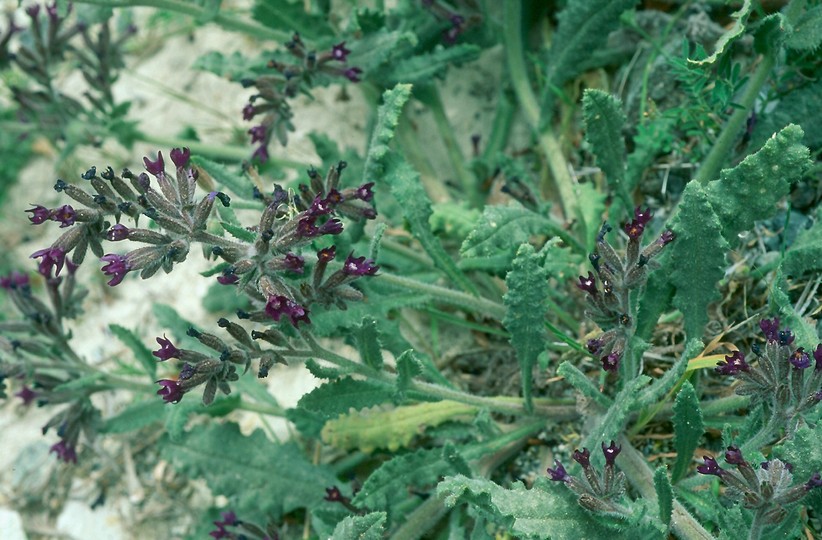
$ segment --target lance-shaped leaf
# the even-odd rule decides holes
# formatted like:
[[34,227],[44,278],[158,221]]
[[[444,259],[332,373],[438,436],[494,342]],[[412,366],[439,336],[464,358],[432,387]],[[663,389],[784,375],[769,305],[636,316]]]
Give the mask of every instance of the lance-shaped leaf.
[[686,381],[677,395],[673,408],[674,441],[677,457],[671,472],[671,482],[676,483],[684,477],[692,461],[693,454],[699,445],[704,429],[702,415],[698,398],[694,389],[690,382]]
[[507,293],[504,297],[504,303],[507,309],[503,323],[512,336],[510,340],[516,352],[521,371],[523,393],[526,409],[530,411],[532,407],[531,393],[532,383],[532,371],[539,355],[544,349],[546,340],[545,317],[548,284],[546,273],[540,263],[540,259],[531,244],[521,244],[513,264],[513,268],[506,277]]
[[661,466],[655,470],[654,477],[654,485],[657,497],[659,509],[659,518],[663,525],[669,528],[673,510],[673,490],[670,482],[668,478],[667,470],[665,466]]
[[391,67],[384,75],[388,80],[414,84],[429,83],[435,78],[441,76],[451,65],[458,65],[475,60],[478,56],[481,49],[474,44],[459,44],[451,47],[438,47],[431,52],[402,59]]
[[114,335],[130,349],[134,354],[135,358],[140,364],[152,380],[154,379],[156,372],[157,359],[134,332],[122,326],[115,324],[110,324],[109,328]]
[[400,355],[397,359],[397,388],[395,396],[395,401],[400,404],[406,397],[407,390],[413,378],[422,373],[422,366],[420,362],[415,356],[413,350],[407,350]]
[[629,194],[632,187],[626,184],[625,173],[625,146],[622,131],[626,118],[619,101],[609,93],[595,89],[590,89],[585,91],[583,98],[583,114],[586,130],[586,138],[591,145],[597,164],[602,171],[611,190],[624,199],[625,203],[630,207],[631,203]]
[[800,50],[813,50],[819,47],[822,42],[822,6],[816,6],[802,13],[798,22],[794,25],[786,43],[789,48]]
[[257,235],[256,233],[245,228],[244,227],[221,221],[220,223],[221,227],[234,237],[242,241],[251,243],[255,241]]
[[362,319],[362,324],[355,329],[355,337],[360,356],[364,364],[377,370],[381,370],[383,365],[383,358],[376,325],[376,321],[372,318],[367,317]]
[[336,526],[332,535],[328,540],[381,540],[383,537],[384,527],[387,516],[385,512],[373,512],[368,514],[360,516],[348,516]]
[[685,321],[686,335],[693,338],[700,338],[708,319],[707,306],[720,297],[717,284],[724,274],[725,262],[725,254],[729,248],[728,243],[722,235],[722,228],[704,189],[698,182],[692,182],[685,189],[679,207],[679,212],[671,225],[677,239],[671,244],[670,267],[670,281],[675,287],[674,305],[682,311]]
[[411,94],[411,84],[399,84],[383,93],[383,103],[378,109],[376,122],[372,134],[371,140],[367,151],[363,174],[363,182],[373,182],[382,177],[385,169],[385,160],[390,151],[389,144],[394,138],[396,128],[403,108]]
[[281,30],[290,34],[298,29],[301,36],[310,40],[319,39],[333,34],[326,17],[306,11],[304,3],[286,0],[275,2],[257,0],[252,10],[253,18],[260,23],[272,29]]
[[702,65],[713,64],[735,40],[741,37],[744,32],[748,18],[752,9],[752,0],[744,0],[743,4],[738,11],[734,12],[731,16],[734,21],[732,27],[723,34],[716,44],[714,53],[707,58],[700,60],[688,60],[691,64]]

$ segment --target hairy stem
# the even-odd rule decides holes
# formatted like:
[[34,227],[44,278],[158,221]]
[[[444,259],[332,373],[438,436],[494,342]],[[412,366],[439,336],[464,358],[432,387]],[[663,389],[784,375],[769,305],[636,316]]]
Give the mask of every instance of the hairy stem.
[[381,273],[378,277],[383,282],[411,291],[429,295],[437,301],[459,307],[475,313],[501,320],[505,315],[506,310],[504,306],[495,302],[441,286],[424,283],[416,280],[386,273]]

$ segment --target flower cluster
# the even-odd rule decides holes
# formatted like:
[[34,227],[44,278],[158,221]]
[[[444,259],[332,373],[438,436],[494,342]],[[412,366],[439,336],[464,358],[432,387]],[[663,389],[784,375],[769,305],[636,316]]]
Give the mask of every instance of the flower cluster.
[[622,449],[612,440],[609,446],[602,442],[601,447],[605,460],[605,466],[602,474],[593,467],[590,462],[591,452],[586,448],[575,450],[572,457],[583,469],[584,481],[569,474],[558,460],[555,460],[555,467],[546,469],[551,481],[563,482],[579,497],[578,501],[580,505],[590,510],[601,512],[610,512],[621,511],[615,501],[624,493],[624,474],[615,470],[615,460]]
[[237,519],[236,515],[232,510],[221,514],[222,519],[214,522],[216,529],[210,532],[208,535],[216,540],[220,539],[239,540],[279,540],[279,535],[273,525],[268,525],[266,532],[256,525]]
[[[99,421],[99,412],[95,409],[87,398],[79,398],[74,400],[70,406],[52,417],[42,429],[44,435],[53,427],[57,427],[57,435],[61,439],[50,447],[50,453],[54,453],[58,459],[66,463],[76,463],[78,442],[81,434],[85,434],[86,438],[90,441],[94,436],[93,426]],[[62,401],[58,395],[51,395],[49,402],[57,403]],[[41,394],[55,393],[45,391]]]
[[[600,361],[604,370],[614,372],[618,370],[625,347],[634,330],[634,322],[631,316],[630,292],[641,286],[656,263],[653,259],[660,254],[665,246],[674,240],[674,232],[666,230],[642,250],[641,238],[652,217],[650,210],[636,206],[633,219],[622,226],[628,238],[627,249],[624,257],[620,257],[615,249],[604,237],[612,229],[607,223],[603,225],[596,239],[596,250],[588,256],[595,272],[588,272],[586,276],[580,276],[576,286],[587,294],[587,315],[602,328],[603,332],[586,343],[587,350]],[[598,281],[603,289],[597,286]]]
[[795,419],[822,400],[822,343],[809,353],[802,347],[793,347],[795,337],[789,328],[781,329],[779,318],[761,320],[759,326],[766,340],[764,346],[756,344],[751,348],[757,363],[752,366],[741,351],[734,351],[717,364],[715,372],[721,375],[733,376],[741,382],[735,389],[737,394],[751,396],[752,404],[763,403],[771,407],[772,414],[780,415],[786,420]]
[[251,157],[261,162],[267,161],[270,141],[274,136],[284,147],[287,143],[288,132],[295,130],[291,120],[293,116],[288,100],[293,98],[309,87],[313,79],[319,74],[344,77],[352,82],[359,82],[362,72],[360,68],[346,66],[348,56],[351,52],[344,41],[332,46],[331,50],[320,53],[309,49],[296,32],[290,41],[284,45],[292,62],[272,60],[267,65],[277,73],[244,80],[243,86],[256,88],[258,93],[251,96],[249,102],[242,110],[243,119],[249,121],[261,115],[261,121],[248,130],[252,144],[260,143]]
[[735,466],[736,470],[721,468],[716,459],[710,456],[703,456],[703,463],[696,468],[700,474],[717,476],[724,485],[728,487],[730,496],[758,514],[764,524],[775,524],[781,522],[787,515],[786,508],[802,499],[810,489],[822,487],[822,478],[818,472],[813,474],[806,483],[793,485],[792,464],[776,459],[763,462],[757,470],[745,460],[739,448],[730,445],[725,452],[725,463]]

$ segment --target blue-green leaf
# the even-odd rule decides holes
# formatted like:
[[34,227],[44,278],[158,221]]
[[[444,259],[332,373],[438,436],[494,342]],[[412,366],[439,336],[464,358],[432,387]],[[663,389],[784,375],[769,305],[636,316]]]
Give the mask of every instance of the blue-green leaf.
[[668,478],[667,470],[665,466],[660,466],[655,470],[654,477],[654,484],[659,506],[659,518],[663,525],[669,528],[673,510],[673,492],[671,484]]
[[384,526],[388,515],[384,512],[373,512],[360,516],[349,516],[345,518],[338,524],[329,540],[381,540],[383,537]]
[[384,74],[387,79],[398,82],[418,84],[423,83],[430,83],[434,78],[442,75],[452,65],[458,65],[475,60],[479,55],[481,50],[478,46],[471,44],[458,44],[451,47],[438,46],[432,52],[405,58],[394,64],[388,72]]
[[361,359],[363,363],[377,370],[381,370],[383,365],[383,358],[376,325],[376,321],[373,318],[367,317],[362,319],[362,324],[355,328],[354,335]]
[[674,441],[677,457],[671,472],[671,482],[676,483],[683,478],[692,462],[694,452],[699,445],[704,429],[699,400],[691,383],[686,380],[677,396],[673,408]]
[[593,153],[596,157],[596,162],[602,171],[612,191],[622,198],[629,208],[631,204],[629,194],[633,186],[626,184],[625,171],[625,146],[622,130],[626,122],[626,118],[619,100],[607,92],[595,89],[587,89],[583,97],[583,114],[586,130],[586,138],[592,147]]
[[157,358],[153,356],[151,351],[143,343],[139,337],[130,330],[117,324],[110,324],[109,328],[113,334],[133,352],[136,359],[153,381],[156,374],[156,368]]

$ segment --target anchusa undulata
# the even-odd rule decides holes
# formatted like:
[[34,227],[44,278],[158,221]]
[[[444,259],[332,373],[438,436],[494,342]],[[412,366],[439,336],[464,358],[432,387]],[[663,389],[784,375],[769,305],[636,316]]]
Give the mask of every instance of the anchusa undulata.
[[736,470],[721,467],[714,457],[704,456],[702,465],[697,466],[697,471],[704,475],[712,475],[718,477],[721,483],[727,487],[727,496],[754,512],[754,527],[762,527],[780,523],[787,515],[790,507],[801,500],[810,490],[822,486],[822,480],[819,473],[815,473],[804,483],[793,485],[793,468],[791,464],[777,459],[766,461],[756,468],[746,461],[740,449],[730,445],[724,455],[726,464],[734,466]]
[[215,529],[208,534],[216,540],[220,539],[239,540],[279,540],[279,535],[273,523],[268,525],[265,530],[255,524],[239,520],[234,511],[230,511],[221,513],[221,519],[213,522]]
[[601,447],[605,460],[605,464],[602,474],[590,464],[590,451],[586,448],[574,450],[572,457],[583,469],[583,480],[569,474],[559,461],[555,461],[555,467],[546,469],[551,480],[563,483],[578,496],[578,503],[585,508],[596,512],[624,514],[628,511],[616,502],[621,497],[625,490],[625,481],[624,474],[616,471],[615,460],[622,449],[612,440],[609,446],[602,442]]
[[249,121],[258,118],[259,123],[248,130],[252,144],[260,143],[251,157],[261,162],[267,161],[270,141],[275,137],[284,147],[287,143],[288,132],[295,130],[291,121],[293,114],[288,100],[292,99],[315,83],[317,78],[322,76],[341,77],[353,82],[360,82],[362,70],[354,66],[347,66],[347,57],[351,52],[343,41],[332,46],[330,50],[319,52],[310,49],[296,32],[285,45],[287,54],[269,61],[268,66],[274,73],[260,76],[254,79],[244,79],[242,83],[244,87],[255,87],[258,93],[251,96],[248,103],[242,110],[243,119]]
[[740,351],[734,351],[716,365],[716,373],[737,378],[740,382],[734,390],[737,394],[751,397],[753,405],[764,404],[774,419],[785,426],[791,434],[799,425],[803,414],[822,400],[822,344],[818,344],[813,351],[807,351],[802,347],[794,346],[795,337],[789,328],[780,328],[779,318],[760,320],[759,326],[766,340],[765,345],[755,344],[751,347],[753,358],[748,358]]
[[595,250],[588,256],[595,272],[588,272],[586,276],[580,276],[576,286],[588,294],[586,314],[603,330],[598,336],[587,341],[586,346],[589,353],[599,359],[604,370],[614,373],[618,370],[626,348],[635,330],[635,321],[632,315],[631,292],[644,284],[648,276],[648,272],[658,264],[654,260],[674,238],[674,233],[668,229],[642,249],[641,239],[652,216],[650,209],[643,210],[636,206],[633,219],[621,227],[628,237],[627,247],[624,256],[620,256],[617,251],[604,237],[613,229],[605,222],[597,236]]

